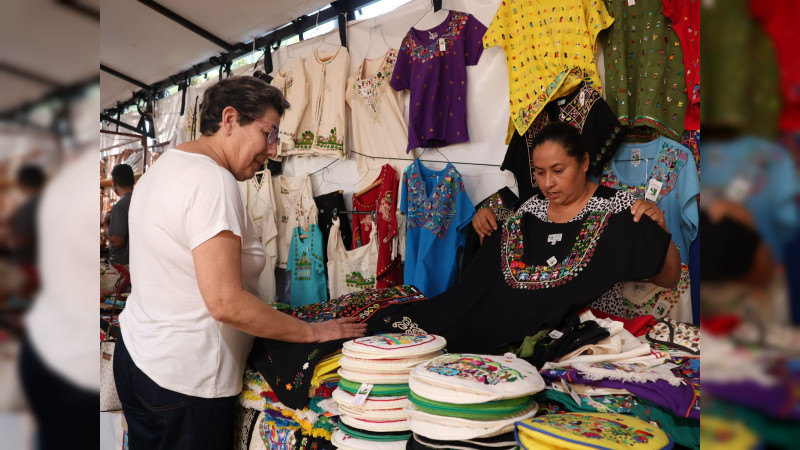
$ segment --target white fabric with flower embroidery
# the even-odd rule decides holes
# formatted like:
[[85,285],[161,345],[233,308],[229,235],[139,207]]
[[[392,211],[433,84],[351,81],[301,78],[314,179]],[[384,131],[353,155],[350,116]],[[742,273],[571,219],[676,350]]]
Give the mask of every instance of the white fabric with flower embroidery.
[[291,106],[286,111],[281,120],[279,134],[281,141],[278,153],[279,156],[294,148],[297,130],[306,108],[308,100],[308,88],[303,60],[298,58],[293,58],[288,61],[278,70],[270,84],[278,88],[282,93]]

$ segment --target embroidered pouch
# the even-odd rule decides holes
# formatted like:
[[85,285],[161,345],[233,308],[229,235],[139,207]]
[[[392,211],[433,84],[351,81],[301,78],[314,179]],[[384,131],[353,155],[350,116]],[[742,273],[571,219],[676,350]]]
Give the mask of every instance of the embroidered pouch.
[[544,448],[555,450],[582,449],[634,450],[639,449],[671,449],[673,444],[664,432],[656,426],[634,417],[618,414],[588,413],[565,413],[545,415],[519,422],[515,425],[517,440],[522,449],[529,450]]
[[[408,384],[386,384],[384,385],[374,385],[369,395],[370,398],[374,397],[389,396],[406,396],[408,393]],[[348,393],[355,395],[361,387],[361,383],[359,383],[342,378],[339,381],[339,388]]]
[[510,415],[501,419],[491,420],[475,420],[437,415],[422,411],[412,405],[404,409],[408,414],[408,423],[411,430],[415,433],[435,440],[461,440],[490,437],[509,432],[514,429],[514,422],[533,417],[539,408],[537,402],[532,402],[526,409],[514,415]]
[[379,432],[384,432],[405,431],[409,430],[409,425],[407,419],[400,419],[381,421],[360,419],[345,415],[341,415],[339,418],[340,422],[353,427],[368,431]]
[[459,404],[473,404],[491,401],[529,396],[544,389],[545,384],[535,367],[528,362],[513,355],[499,356],[451,353],[437,357],[414,368],[409,378],[409,388],[419,397],[435,401]]
[[346,434],[341,428],[335,430],[332,437],[332,443],[336,448],[344,450],[405,450],[407,439],[392,441],[378,441],[368,440]]
[[680,322],[667,318],[663,318],[658,320],[653,328],[646,335],[647,340],[651,342],[665,345],[669,347],[688,352],[695,355],[699,355],[700,351],[699,345],[700,341],[700,328],[692,324]]
[[445,347],[446,343],[445,339],[439,336],[427,334],[419,335],[413,335],[398,333],[385,333],[356,339],[345,342],[343,348],[344,355],[363,359],[395,359],[416,356],[429,355],[433,356]]

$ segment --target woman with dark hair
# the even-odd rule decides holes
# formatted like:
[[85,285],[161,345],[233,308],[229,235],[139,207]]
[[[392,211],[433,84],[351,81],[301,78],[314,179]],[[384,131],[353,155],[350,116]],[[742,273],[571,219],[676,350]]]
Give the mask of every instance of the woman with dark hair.
[[129,429],[129,442],[133,449],[229,449],[233,440],[235,397],[241,390],[244,367],[254,336],[299,343],[321,342],[364,335],[365,326],[347,318],[309,324],[279,312],[253,294],[266,259],[252,221],[246,216],[237,182],[252,178],[268,157],[276,156],[281,115],[290,106],[278,89],[255,77],[230,77],[206,90],[200,110],[200,138],[172,148],[140,179],[130,204],[130,270],[134,288],[120,317],[121,335],[115,350],[114,375]]

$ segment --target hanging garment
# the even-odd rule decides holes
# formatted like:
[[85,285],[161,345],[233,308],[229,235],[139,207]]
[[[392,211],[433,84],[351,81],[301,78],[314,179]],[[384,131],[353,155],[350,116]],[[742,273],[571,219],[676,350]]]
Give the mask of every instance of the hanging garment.
[[340,231],[340,221],[334,218],[330,236],[328,241],[327,262],[330,297],[334,298],[366,289],[374,289],[376,284],[376,272],[378,257],[378,251],[377,228],[373,227],[370,238],[370,242],[358,248],[348,251],[342,239]]
[[679,38],[684,57],[685,78],[688,100],[689,98],[684,124],[685,130],[700,130],[700,85],[701,79],[700,72],[701,68],[700,61],[700,0],[662,0],[663,14],[670,19],[672,28]]
[[606,90],[606,100],[623,125],[648,126],[675,140],[680,139],[684,129],[684,121],[688,104],[683,59],[684,55],[677,35],[662,12],[661,0],[639,0],[633,3],[619,1],[605,0],[610,15],[615,18],[614,24],[610,27],[604,47]]
[[293,231],[292,240],[288,260],[287,269],[291,271],[291,298],[292,306],[300,306],[323,302],[327,300],[325,265],[322,254],[322,238],[318,225],[312,223],[307,230],[297,226]]
[[312,196],[312,189],[309,174],[304,174],[294,177],[288,177],[281,175],[273,179],[274,194],[278,213],[278,268],[287,269],[287,262],[293,231],[296,227],[308,228],[309,225],[317,222],[318,211]]
[[268,302],[274,302],[276,295],[276,284],[275,271],[278,253],[278,235],[276,206],[270,172],[266,169],[259,180],[255,177],[239,183],[247,213],[253,221],[261,244],[267,257],[265,266],[258,278],[258,294],[261,299]]
[[359,196],[353,195],[353,207],[355,211],[370,212],[375,212],[375,215],[359,214],[353,216],[353,237],[352,248],[355,249],[370,242],[371,231],[373,227],[378,227],[378,259],[376,288],[383,288],[400,285],[403,281],[400,260],[392,250],[398,234],[398,226],[395,212],[396,208],[398,183],[397,172],[388,164],[383,166],[381,173],[376,181],[380,180],[380,184]]
[[455,282],[458,271],[458,254],[466,242],[466,229],[475,213],[475,209],[466,193],[460,174],[450,162],[443,170],[433,171],[424,167],[417,158],[412,165],[404,172],[402,180],[400,211],[407,216],[406,258],[404,276],[404,282],[418,287],[428,296],[438,295],[448,289]]
[[381,169],[381,160],[371,160],[368,156],[398,158],[387,162],[400,174],[411,162],[406,156],[405,148],[408,141],[408,130],[404,115],[405,94],[394,90],[390,85],[391,78],[399,52],[391,47],[383,57],[373,60],[363,60],[356,72],[351,75],[347,82],[346,101],[351,111],[352,127],[351,131],[352,149],[367,156],[355,154],[360,181],[360,187],[365,187],[378,176]]
[[518,134],[524,134],[548,102],[573,92],[583,80],[600,92],[601,82],[595,62],[596,40],[599,33],[614,22],[602,2],[591,0],[567,0],[548,6],[533,2],[502,2],[483,39],[483,44],[486,48],[501,46],[506,55],[508,74],[511,119]]
[[590,163],[593,170],[599,171],[614,154],[623,137],[621,124],[598,91],[586,82],[582,82],[575,92],[547,103],[528,129],[524,133],[514,132],[500,170],[508,170],[513,173],[519,187],[520,196],[524,201],[530,197],[536,184],[533,174],[532,159],[532,143],[540,131],[549,123],[559,121],[568,123],[580,131],[583,141],[590,156]]
[[[612,160],[607,163],[600,180],[600,184],[616,189],[629,191],[638,198],[654,201],[664,212],[666,222],[681,257],[682,266],[680,283],[674,290],[667,290],[645,282],[631,282],[611,292],[622,295],[605,295],[592,306],[597,309],[626,318],[650,314],[657,318],[668,316],[686,322],[692,321],[691,296],[689,277],[689,247],[698,235],[699,217],[697,197],[699,193],[699,180],[693,158],[689,150],[675,142],[662,136],[648,143],[623,143]],[[654,193],[647,193],[651,188],[655,189]]]
[[398,91],[410,89],[408,140],[407,152],[418,147],[440,147],[469,140],[467,125],[467,77],[466,66],[477,65],[483,50],[481,39],[487,28],[472,15],[463,12],[451,11],[442,23],[429,30],[419,30],[412,27],[403,40],[392,76],[391,87]]
[[[352,238],[352,234],[349,220],[346,214],[338,214],[339,211],[346,211],[346,207],[342,191],[334,191],[329,193],[314,197],[314,201],[319,211],[318,218],[318,224],[322,232],[324,256],[324,261],[328,261],[327,249],[330,231],[333,225],[333,220],[337,218],[341,221],[340,235],[346,249],[351,248]],[[334,210],[337,210],[337,216],[334,215]]]
[[783,0],[772,2],[761,2],[749,0],[749,11],[760,23],[764,30],[771,38],[775,48],[780,71],[780,83],[782,102],[782,107],[779,128],[784,131],[795,131],[800,129],[800,65],[797,44],[800,33],[794,19],[800,11],[796,2],[789,0]]
[[724,2],[710,1],[700,1],[702,30],[701,49],[703,64],[701,75],[704,90],[702,94],[701,122],[703,126],[714,125],[733,126],[747,133],[752,133],[765,138],[776,138],[782,105],[779,69],[775,46],[769,36],[759,25],[753,15],[750,0],[728,0]]
[[279,156],[295,147],[297,129],[304,114],[308,101],[308,88],[303,59],[294,58],[284,63],[283,67],[279,69],[270,84],[279,89],[291,106],[286,111],[281,120],[279,134],[281,141],[278,153]]
[[345,100],[346,83],[349,70],[349,53],[345,47],[339,47],[334,54],[322,56],[317,48],[305,61],[304,65],[307,82],[309,86],[308,103],[298,127],[295,148],[282,153],[282,155],[309,155],[314,154],[342,158],[346,158],[346,132],[347,126]]
[[777,262],[784,262],[786,245],[796,236],[800,221],[795,198],[797,191],[797,178],[792,160],[786,149],[766,140],[753,137],[745,137],[728,142],[706,141],[700,153],[701,166],[705,168],[701,182],[704,204],[709,204],[719,198],[743,204],[751,213],[757,232],[769,248]]

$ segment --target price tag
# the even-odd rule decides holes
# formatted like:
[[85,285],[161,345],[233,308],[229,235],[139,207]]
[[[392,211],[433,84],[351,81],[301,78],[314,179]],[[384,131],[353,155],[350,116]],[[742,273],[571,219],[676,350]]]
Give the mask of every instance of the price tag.
[[566,99],[560,99],[557,104],[560,106],[562,106],[566,103]]
[[434,40],[438,38],[438,34],[439,33],[435,32],[428,31],[429,35],[429,38],[432,40]]
[[663,183],[653,178],[651,178],[645,194],[645,199],[654,202],[656,202],[660,194],[661,186],[662,188]]
[[639,164],[640,166],[641,160],[641,148],[634,148],[632,149],[631,158],[631,162],[634,167],[638,167]]
[[439,41],[439,50],[442,51],[446,51],[446,42],[445,38],[440,38]]
[[735,178],[726,191],[726,196],[731,200],[737,202],[741,202],[745,200],[748,195],[750,191],[751,185],[750,181],[746,178],[740,176]]
[[628,7],[629,6],[634,6],[636,3],[636,1],[634,0],[627,0]]
[[550,337],[555,340],[560,339],[563,335],[563,333],[558,330],[553,329],[548,335]]
[[579,98],[580,105],[583,106],[585,105],[585,91],[582,90],[580,93]]
[[653,316],[658,319],[665,317],[671,308],[671,304],[667,299],[661,298],[655,303],[653,310]]
[[353,405],[360,406],[358,405],[363,405],[367,398],[370,392],[373,387],[373,384],[363,383],[360,387],[358,391],[353,400]]
[[552,266],[556,264],[557,263],[557,259],[553,256],[552,256],[547,260],[547,264],[550,266]]
[[562,240],[562,233],[557,233],[559,234],[550,234],[547,239],[549,244],[553,245]]
[[578,406],[580,406],[581,402],[580,398],[577,393],[573,390],[571,386],[567,384],[565,380],[562,377],[561,382],[561,383],[564,388],[569,394]]

